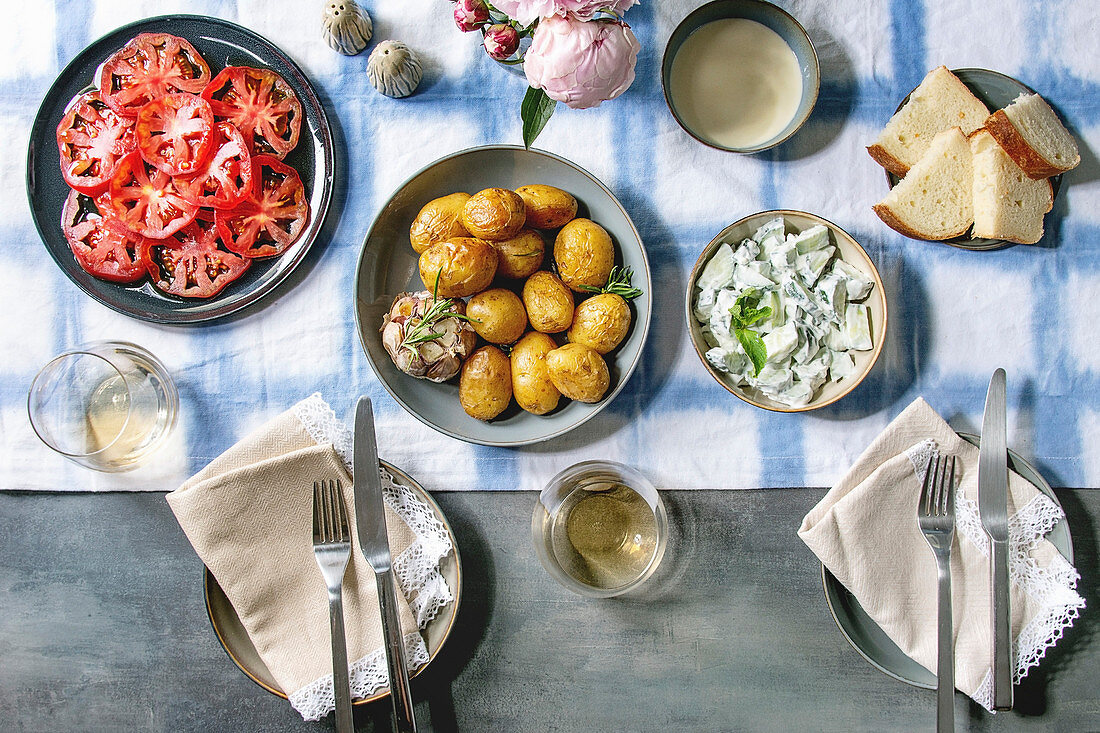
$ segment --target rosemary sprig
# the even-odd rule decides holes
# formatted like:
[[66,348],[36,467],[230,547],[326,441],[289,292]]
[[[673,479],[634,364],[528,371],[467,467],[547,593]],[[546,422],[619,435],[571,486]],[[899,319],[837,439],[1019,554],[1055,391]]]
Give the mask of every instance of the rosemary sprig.
[[441,320],[447,318],[455,318],[469,322],[468,317],[453,310],[454,304],[453,299],[448,298],[440,300],[438,296],[438,285],[443,268],[439,268],[432,293],[433,305],[427,310],[418,323],[406,332],[405,338],[401,342],[400,348],[407,348],[415,354],[417,345],[442,337],[443,333],[434,330],[435,325]]
[[596,293],[613,293],[628,301],[643,295],[643,290],[631,286],[632,268],[623,268],[615,266],[611,269],[607,284],[602,287],[583,285],[579,286],[585,291]]

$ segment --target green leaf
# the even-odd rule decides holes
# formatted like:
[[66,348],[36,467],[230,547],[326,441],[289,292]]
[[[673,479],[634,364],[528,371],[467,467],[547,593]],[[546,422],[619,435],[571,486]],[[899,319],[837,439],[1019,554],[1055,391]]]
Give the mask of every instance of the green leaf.
[[754,331],[744,328],[736,328],[734,333],[752,362],[754,367],[754,377],[759,375],[760,371],[764,367],[767,357],[767,352],[765,344],[759,334]]
[[745,327],[755,324],[759,321],[767,318],[772,315],[772,309],[769,305],[762,308],[748,308],[744,309],[741,315],[741,320]]
[[521,118],[523,125],[523,139],[525,147],[529,148],[546,125],[555,110],[557,102],[549,98],[541,88],[529,87],[521,104]]
[[632,268],[614,266],[610,271],[608,280],[605,286],[599,287],[581,284],[580,288],[585,291],[595,293],[610,293],[618,295],[625,300],[628,301],[643,295],[643,290],[631,286]]

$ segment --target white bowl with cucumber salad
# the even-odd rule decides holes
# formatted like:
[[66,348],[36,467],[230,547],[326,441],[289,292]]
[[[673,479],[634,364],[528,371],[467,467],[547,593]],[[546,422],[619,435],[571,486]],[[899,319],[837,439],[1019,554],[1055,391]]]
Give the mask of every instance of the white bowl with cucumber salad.
[[888,307],[880,274],[862,247],[843,229],[816,215],[794,210],[773,210],[750,215],[723,229],[704,249],[693,268],[686,298],[686,317],[693,346],[707,370],[728,392],[757,407],[780,412],[808,411],[832,404],[853,390],[871,370],[884,345]]

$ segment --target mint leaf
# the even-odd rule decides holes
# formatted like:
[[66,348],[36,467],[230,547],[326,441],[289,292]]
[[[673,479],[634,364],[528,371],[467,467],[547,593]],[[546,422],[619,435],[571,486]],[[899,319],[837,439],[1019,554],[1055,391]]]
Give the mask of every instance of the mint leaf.
[[767,352],[765,344],[759,334],[754,331],[743,328],[734,329],[734,334],[742,346],[752,362],[754,367],[754,377],[758,376],[761,370],[765,365],[767,357]]
[[767,359],[767,349],[760,335],[748,327],[772,315],[772,309],[769,305],[762,308],[756,308],[761,296],[755,288],[750,288],[740,295],[730,309],[731,319],[731,330],[740,343],[754,365],[754,377],[758,376]]
[[539,88],[529,87],[521,104],[521,118],[523,125],[522,130],[524,145],[529,148],[548,122],[556,107],[557,102],[549,98],[543,90]]

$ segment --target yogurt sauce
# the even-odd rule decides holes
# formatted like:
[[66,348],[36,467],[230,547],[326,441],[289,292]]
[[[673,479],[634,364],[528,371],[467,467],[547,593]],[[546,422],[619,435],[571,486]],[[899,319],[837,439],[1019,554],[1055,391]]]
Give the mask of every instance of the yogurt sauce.
[[803,82],[798,60],[789,45],[774,30],[754,21],[739,18],[715,20],[700,27],[685,40],[676,54],[671,70],[670,95],[673,105],[686,127],[705,140],[724,147],[737,148],[755,147],[779,135],[795,116],[801,100]]

